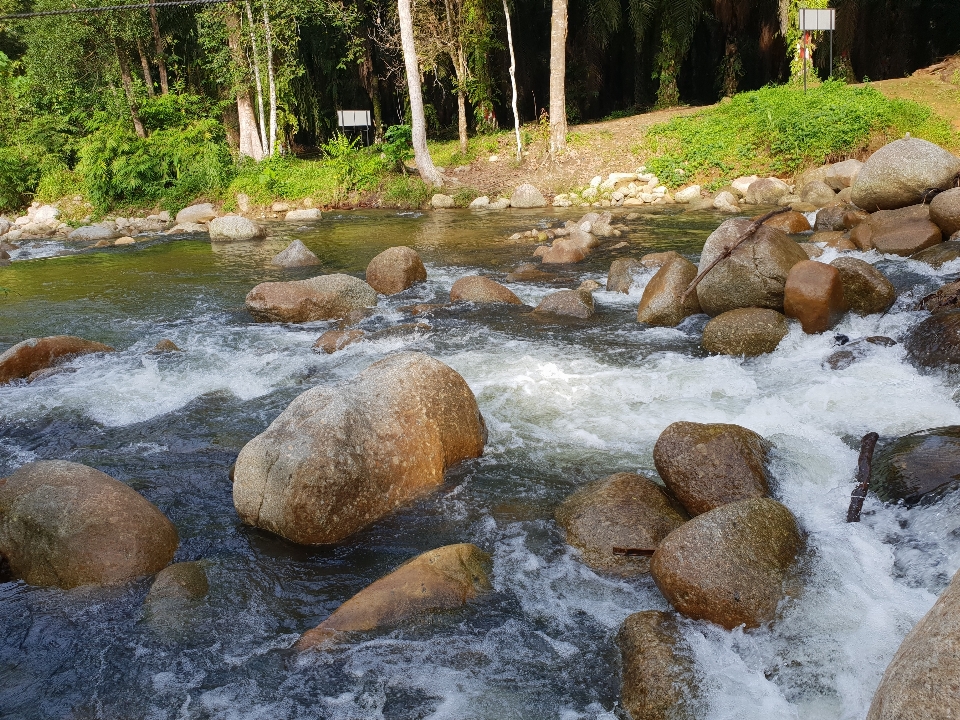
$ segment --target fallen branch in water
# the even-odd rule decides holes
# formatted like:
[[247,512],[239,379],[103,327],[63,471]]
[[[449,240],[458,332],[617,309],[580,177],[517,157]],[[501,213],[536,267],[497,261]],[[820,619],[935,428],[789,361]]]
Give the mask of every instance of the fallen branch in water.
[[733,245],[726,249],[707,267],[694,278],[684,293],[681,299],[681,304],[685,302],[689,296],[703,279],[714,267],[727,258],[742,244],[753,236],[763,225],[768,220],[780,214],[790,211],[790,207],[782,207],[784,208],[769,212],[751,223],[745,232],[737,239]]
[[864,436],[861,443],[861,448],[858,465],[858,472],[857,476],[858,484],[852,493],[846,521],[850,523],[859,522],[864,501],[870,485],[872,470],[872,460],[876,444],[879,438],[878,433],[872,432]]
[[655,553],[655,548],[637,548],[613,547],[612,550],[614,555],[633,556],[651,556]]

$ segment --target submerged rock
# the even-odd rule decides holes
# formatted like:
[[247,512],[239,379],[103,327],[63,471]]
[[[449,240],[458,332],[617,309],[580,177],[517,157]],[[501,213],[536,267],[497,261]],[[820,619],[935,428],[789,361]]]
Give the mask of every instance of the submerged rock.
[[780,602],[786,596],[786,584],[802,546],[802,538],[795,518],[786,507],[769,498],[752,498],[721,506],[696,517],[673,532],[661,542],[651,561],[651,574],[659,589],[677,610],[690,618],[707,620],[732,630],[741,625],[751,628],[773,620]]
[[960,627],[960,582],[957,573],[931,609],[906,636],[886,670],[874,696],[866,720],[936,720],[960,717]]
[[496,303],[506,303],[520,305],[524,303],[510,290],[497,282],[482,276],[467,276],[457,280],[452,287],[450,293],[451,302]]
[[116,229],[105,225],[91,225],[81,227],[74,230],[67,236],[67,240],[72,241],[92,241],[90,242],[111,240],[121,235]]
[[766,496],[769,491],[766,467],[767,449],[764,439],[753,431],[734,424],[705,424],[690,422],[674,422],[661,433],[654,447],[653,457],[658,472],[668,488],[690,514],[695,516],[731,502]]
[[917,138],[907,138],[892,142],[876,151],[863,165],[852,187],[852,200],[857,206],[869,211],[900,208],[922,202],[927,191],[931,189],[944,190],[951,187],[960,169],[960,159],[935,144]]
[[182,562],[170,565],[158,573],[149,591],[145,601],[149,604],[167,601],[197,600],[206,596],[209,590],[208,578],[201,562]]
[[286,212],[284,220],[287,222],[310,222],[322,219],[322,215],[320,210],[316,208],[307,208],[303,209],[294,209]]
[[181,352],[181,350],[172,340],[164,338],[162,339],[151,349],[150,354],[160,354],[174,352]]
[[934,314],[960,309],[960,281],[955,281],[942,286],[932,293],[926,296],[920,301],[918,309],[926,310]]
[[427,273],[424,265],[419,255],[414,249],[403,246],[389,248],[372,259],[366,269],[366,282],[379,293],[386,295],[393,295],[408,289],[417,283],[426,281]]
[[823,362],[824,366],[834,370],[842,370],[851,366],[856,362],[870,355],[878,347],[891,347],[897,344],[893,339],[883,336],[872,336],[848,343],[840,350],[834,352]]
[[32,338],[21,342],[11,347],[0,355],[0,385],[5,384],[17,379],[26,378],[32,374],[74,357],[94,353],[114,352],[114,348],[100,343],[73,336],[51,336],[42,338]]
[[303,634],[296,644],[296,649],[304,650],[334,641],[342,633],[368,631],[392,625],[425,612],[455,609],[493,588],[488,577],[492,569],[490,556],[472,544],[456,544],[435,549],[419,555],[359,592],[340,606],[330,617],[315,628]]
[[796,264],[790,271],[785,285],[784,306],[785,315],[799,320],[805,333],[814,334],[823,332],[831,328],[839,322],[848,307],[844,297],[844,290],[839,269],[810,259]]
[[866,315],[884,312],[892,306],[897,297],[895,287],[883,273],[870,264],[857,258],[838,258],[830,264],[840,272],[844,299],[850,310],[861,315]]
[[377,294],[368,284],[354,277],[342,274],[330,274],[299,281],[262,283],[251,290],[246,297],[246,306],[257,321],[299,323],[340,318],[355,310],[377,306]]
[[682,636],[676,619],[669,613],[657,611],[643,611],[628,616],[616,636],[623,668],[621,703],[632,720],[695,720],[703,716],[699,703],[700,695],[694,672],[695,666],[692,650]]
[[702,339],[702,348],[711,353],[738,356],[756,356],[774,351],[789,331],[787,320],[782,314],[774,310],[757,308],[740,308],[719,315],[708,322],[704,329]]
[[83,585],[106,585],[122,583],[140,576],[157,572],[171,561],[179,542],[176,528],[154,505],[128,486],[93,468],[67,461],[39,461],[24,465],[0,483],[0,554],[8,562],[14,576],[32,585],[55,586],[67,589]]
[[543,315],[552,315],[570,317],[581,319],[590,319],[594,314],[594,305],[592,294],[586,290],[562,290],[546,295],[533,312]]
[[271,264],[282,267],[289,268],[316,266],[321,264],[319,258],[311,251],[299,239],[293,241],[288,247],[271,259]]
[[373,364],[348,383],[311,389],[297,397],[266,430],[243,447],[235,466],[234,503],[242,521],[304,544],[332,543],[340,540],[443,482],[445,471],[463,460],[481,456],[487,433],[475,399],[463,378],[444,364],[420,353],[399,353]]
[[318,338],[313,347],[315,352],[322,352],[328,354],[332,354],[350,345],[363,339],[367,335],[363,330],[355,329],[350,330],[330,330],[326,332]]
[[678,256],[663,265],[645,287],[637,312],[637,322],[646,323],[653,326],[674,327],[688,317],[702,312],[696,290],[683,299],[686,290],[697,275],[697,267],[683,257]]
[[619,473],[594,482],[579,490],[560,505],[556,514],[557,522],[566,532],[567,543],[579,550],[585,563],[596,569],[622,575],[634,575],[649,572],[649,557],[617,555],[613,553],[613,547],[624,548],[655,549],[663,538],[690,518],[681,505],[660,486],[646,477],[630,473]]
[[884,502],[902,501],[908,506],[939,498],[945,492],[956,487],[960,480],[960,426],[947,426],[918,432],[901,437],[877,452],[874,462],[871,489]]

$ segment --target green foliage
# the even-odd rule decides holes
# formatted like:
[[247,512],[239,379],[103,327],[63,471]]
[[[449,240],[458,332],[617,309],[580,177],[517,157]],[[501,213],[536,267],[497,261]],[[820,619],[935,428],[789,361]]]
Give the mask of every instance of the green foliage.
[[463,208],[468,207],[471,202],[481,195],[476,189],[466,187],[462,187],[457,190],[453,196],[455,206]]
[[732,100],[691,116],[680,117],[651,128],[636,152],[647,157],[646,165],[667,185],[675,187],[693,180],[704,182],[728,180],[741,175],[794,173],[807,166],[850,155],[869,146],[872,141],[884,141],[907,132],[949,148],[956,147],[960,139],[945,120],[934,115],[930,109],[911,101],[889,100],[872,87],[853,87],[832,80],[805,93],[791,86],[771,87],[738,95]]
[[384,134],[384,142],[380,148],[393,167],[405,173],[405,162],[413,157],[412,130],[411,125],[395,125],[388,128]]
[[23,206],[32,192],[39,178],[40,168],[34,159],[19,152],[13,148],[0,148],[0,210],[4,211],[13,210]]
[[400,176],[388,182],[383,193],[383,198],[386,204],[403,208],[419,208],[427,203],[434,191],[419,178],[410,176]]

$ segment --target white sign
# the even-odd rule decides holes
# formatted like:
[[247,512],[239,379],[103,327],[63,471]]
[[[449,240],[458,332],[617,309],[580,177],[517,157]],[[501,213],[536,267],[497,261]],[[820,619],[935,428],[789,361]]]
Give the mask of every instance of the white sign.
[[799,11],[799,29],[802,31],[831,31],[835,30],[835,9],[811,9],[801,8]]
[[371,116],[370,111],[340,110],[338,114],[339,127],[367,127],[371,126]]

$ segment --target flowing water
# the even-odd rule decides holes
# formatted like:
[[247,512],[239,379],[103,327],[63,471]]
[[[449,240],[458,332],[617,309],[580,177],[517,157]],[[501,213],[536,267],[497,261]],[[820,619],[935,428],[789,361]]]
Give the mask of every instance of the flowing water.
[[[254,323],[244,309],[243,296],[258,281],[309,277],[318,271],[272,269],[268,260],[296,236],[322,258],[322,272],[360,273],[373,255],[391,245],[411,244],[427,263],[429,281],[382,303],[362,327],[372,331],[411,321],[401,306],[444,300],[456,278],[479,271],[500,279],[533,249],[504,239],[514,231],[567,218],[550,210],[481,216],[455,211],[427,215],[364,211],[327,216],[313,228],[282,227],[266,243],[215,244],[190,238],[162,238],[131,247],[16,263],[0,272],[0,350],[28,337],[69,333],[112,344],[118,353],[75,360],[66,372],[38,382],[0,387],[0,477],[36,459],[66,459],[92,465],[136,488],[171,518],[181,534],[176,560],[205,560],[211,588],[208,598],[174,617],[153,616],[142,609],[149,578],[119,588],[62,590],[0,584],[0,718],[448,719],[479,720],[610,718],[619,716],[619,660],[613,637],[627,614],[669,607],[649,578],[624,580],[599,575],[580,563],[552,518],[557,504],[584,483],[621,470],[653,474],[652,448],[660,432],[674,420],[739,423],[775,442],[774,494],[795,512],[808,536],[803,595],[782,605],[779,621],[759,630],[728,632],[702,622],[684,623],[711,719],[862,719],[883,671],[908,629],[927,611],[960,564],[960,492],[912,511],[867,500],[862,524],[844,524],[860,436],[871,430],[887,437],[960,422],[956,378],[920,373],[904,361],[903,344],[881,349],[842,371],[823,366],[835,346],[834,333],[807,337],[795,326],[774,354],[750,360],[705,356],[699,348],[702,316],[673,329],[645,329],[633,321],[646,276],[626,295],[597,291],[598,317],[586,323],[549,322],[513,307],[443,310],[429,319],[431,329],[358,343],[330,356],[311,353],[313,341],[334,323],[287,326]],[[491,433],[484,457],[455,467],[441,489],[332,547],[300,547],[240,524],[233,509],[228,469],[245,442],[265,428],[296,395],[311,387],[345,381],[378,359],[402,349],[424,351],[460,371],[475,392]],[[494,555],[494,592],[455,612],[438,613],[352,639],[329,652],[294,655],[289,646],[354,593],[419,552],[452,542],[473,542]],[[508,285],[527,303],[587,278],[603,282],[611,258],[673,248],[693,259],[720,217],[664,212],[630,221],[629,248],[600,253],[553,282]],[[903,296],[891,312],[866,318],[850,316],[835,330],[852,338],[884,334],[900,340],[924,315],[910,310],[912,299],[960,272],[872,254],[857,254],[887,272]],[[171,338],[184,352],[156,356],[146,353],[160,338]]]

